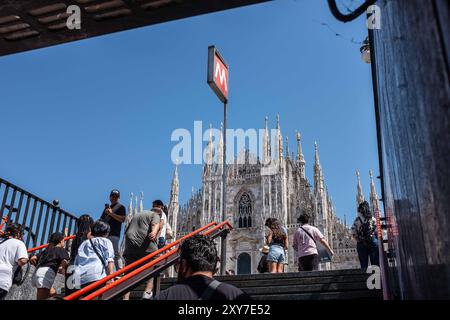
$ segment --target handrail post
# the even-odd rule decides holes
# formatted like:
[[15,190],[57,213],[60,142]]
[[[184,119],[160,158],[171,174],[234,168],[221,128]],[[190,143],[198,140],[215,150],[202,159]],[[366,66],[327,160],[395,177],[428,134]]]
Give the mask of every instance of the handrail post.
[[159,272],[153,279],[153,296],[155,296],[160,292],[161,284],[161,275]]

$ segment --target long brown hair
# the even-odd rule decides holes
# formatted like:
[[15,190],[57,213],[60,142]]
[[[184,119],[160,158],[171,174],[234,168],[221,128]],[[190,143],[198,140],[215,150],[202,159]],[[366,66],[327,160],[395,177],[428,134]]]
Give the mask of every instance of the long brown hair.
[[268,226],[271,230],[273,234],[273,239],[276,239],[284,241],[287,237],[287,235],[281,223],[276,219],[272,219],[268,224]]

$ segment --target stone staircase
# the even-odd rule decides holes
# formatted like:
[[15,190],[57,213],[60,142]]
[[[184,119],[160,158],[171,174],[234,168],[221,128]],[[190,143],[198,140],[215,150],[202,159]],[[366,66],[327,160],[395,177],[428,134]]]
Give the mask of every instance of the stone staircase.
[[[366,283],[369,275],[359,270],[338,270],[336,271],[324,271],[304,272],[276,274],[259,274],[227,276],[218,276],[217,280],[228,283],[240,288],[256,300],[324,300],[349,299],[382,300],[382,290],[369,290]],[[131,299],[141,299],[145,285],[141,285],[131,293]],[[175,278],[169,278],[161,280],[161,289],[163,290],[175,283]]]

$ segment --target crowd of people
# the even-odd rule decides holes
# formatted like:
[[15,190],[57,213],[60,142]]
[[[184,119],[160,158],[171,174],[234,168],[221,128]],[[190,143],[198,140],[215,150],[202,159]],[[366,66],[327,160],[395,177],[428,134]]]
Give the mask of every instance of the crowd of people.
[[[310,216],[302,213],[298,219],[300,226],[294,234],[292,247],[293,247],[298,266],[298,271],[313,271],[318,270],[321,261],[331,261],[332,257],[335,253],[323,235],[317,227],[310,225]],[[367,269],[369,264],[379,266],[379,255],[378,242],[376,228],[376,220],[371,211],[367,201],[363,201],[358,207],[358,215],[355,220],[351,229],[353,237],[356,240],[358,257],[360,262],[361,269]],[[287,229],[275,218],[268,218],[264,224],[268,229],[265,246],[259,250],[262,254],[257,269],[261,273],[282,273],[287,263],[287,257],[286,252],[289,246]]]
[[[300,226],[293,236],[293,242],[292,246],[298,263],[298,271],[310,271],[317,270],[320,262],[318,243],[324,247],[326,252],[330,257],[334,255],[334,252],[319,229],[309,224],[310,217],[306,214],[302,214],[298,219]],[[269,218],[265,221],[265,225],[268,229],[265,239],[267,243],[260,250],[262,255],[257,268],[258,272],[263,273],[283,273],[288,262],[286,252],[289,246],[288,236],[288,232],[287,228],[283,226],[277,218]]]
[[[48,246],[37,254],[29,255],[23,239],[24,228],[18,223],[8,223],[0,240],[0,301],[5,298],[13,284],[19,282],[21,267],[29,262],[35,267],[31,280],[32,284],[37,290],[36,299],[43,300],[55,296],[56,291],[53,287],[58,272],[65,277],[65,288],[64,292],[66,296],[99,280],[128,265],[165,246],[168,239],[172,238],[172,232],[167,220],[167,208],[161,200],[155,200],[151,209],[134,216],[128,225],[124,233],[125,247],[122,257],[119,247],[122,231],[122,225],[126,218],[126,209],[120,202],[120,191],[115,189],[110,192],[110,203],[106,204],[99,220],[95,221],[91,216],[86,214],[78,217],[75,236],[72,240],[68,251],[65,239],[66,235],[60,232],[56,232],[50,235]],[[152,282],[149,280],[143,298],[152,299]]]
[[[19,224],[11,222],[7,225],[0,241],[0,301],[5,298],[13,284],[19,282],[21,267],[29,262],[36,267],[32,277],[32,284],[37,290],[37,300],[44,300],[55,296],[54,282],[58,272],[65,277],[65,295],[68,295],[95,282],[120,269],[137,261],[163,247],[173,236],[167,217],[167,208],[161,200],[154,200],[150,210],[145,210],[131,219],[124,230],[124,249],[122,255],[119,248],[123,224],[126,218],[126,209],[120,202],[120,191],[115,189],[110,192],[110,204],[106,204],[100,219],[96,221],[89,215],[81,215],[77,221],[77,230],[68,252],[64,234],[60,232],[51,233],[46,249],[35,255],[29,256],[23,240],[23,227]],[[167,300],[225,300],[250,299],[240,289],[213,279],[220,261],[214,240],[202,235],[196,235],[182,242],[179,248],[179,259],[174,268],[178,275],[178,281],[176,285],[153,296],[153,281],[148,280],[142,299]],[[300,226],[294,235],[292,244],[298,263],[298,271],[310,271],[317,270],[323,255],[333,256],[334,252],[318,228],[309,224],[310,218],[307,214],[302,214],[298,219]],[[276,218],[268,218],[265,223],[267,230],[264,247],[260,249],[262,256],[257,268],[259,273],[283,273],[287,262],[286,252],[289,248],[288,231]],[[369,260],[372,265],[378,265],[378,244],[376,236],[376,224],[367,202],[362,202],[358,208],[358,215],[352,227],[353,235],[357,242],[358,255],[363,269],[368,267]],[[112,277],[107,283],[118,280]],[[127,293],[123,299],[130,299]]]

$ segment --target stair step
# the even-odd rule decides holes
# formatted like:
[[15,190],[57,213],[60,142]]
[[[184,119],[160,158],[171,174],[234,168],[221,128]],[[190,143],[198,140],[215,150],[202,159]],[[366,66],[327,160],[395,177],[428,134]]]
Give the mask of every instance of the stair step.
[[382,294],[381,290],[367,290],[363,291],[357,291],[339,292],[311,293],[289,294],[269,295],[265,295],[251,296],[255,300],[382,300]]
[[[275,284],[278,285],[301,285],[318,284],[345,283],[365,283],[369,275],[359,275],[350,277],[346,276],[325,277],[303,278],[275,279],[251,280],[243,280],[239,281],[232,279],[226,279],[222,281],[240,288],[271,286]],[[173,285],[176,281],[171,279],[172,280],[165,280],[161,282],[161,288],[165,289]]]
[[367,286],[366,283],[356,282],[358,283],[334,283],[328,284],[306,285],[287,285],[281,286],[277,284],[273,284],[272,286],[259,287],[245,288],[240,288],[248,294],[252,296],[256,295],[275,294],[295,293],[312,292],[354,291],[359,290],[367,290]]
[[[225,276],[219,276],[215,279],[233,285],[241,289],[248,294],[254,299],[261,300],[307,300],[350,299],[382,299],[382,294],[381,290],[368,290],[366,282],[369,275],[360,270],[351,270],[318,271],[272,274],[260,274]],[[161,291],[175,284],[176,278],[166,278],[161,280]],[[131,299],[141,299],[145,284],[142,284],[131,293]]]
[[[296,293],[313,292],[326,292],[343,291],[347,291],[368,290],[365,282],[356,282],[352,283],[335,283],[323,284],[301,285],[279,285],[278,283],[274,283],[270,286],[238,287],[251,296],[259,295],[274,294]],[[135,291],[143,293],[143,290],[135,290]]]
[[[236,281],[247,280],[257,280],[270,278],[271,279],[280,279],[303,278],[316,278],[342,276],[346,276],[350,277],[355,276],[368,276],[368,274],[359,269],[349,269],[347,270],[319,271],[298,272],[282,273],[274,273],[254,274],[236,275],[216,276],[214,277],[220,281],[228,279],[232,279]],[[176,278],[166,278],[161,281],[172,281],[176,280]]]

